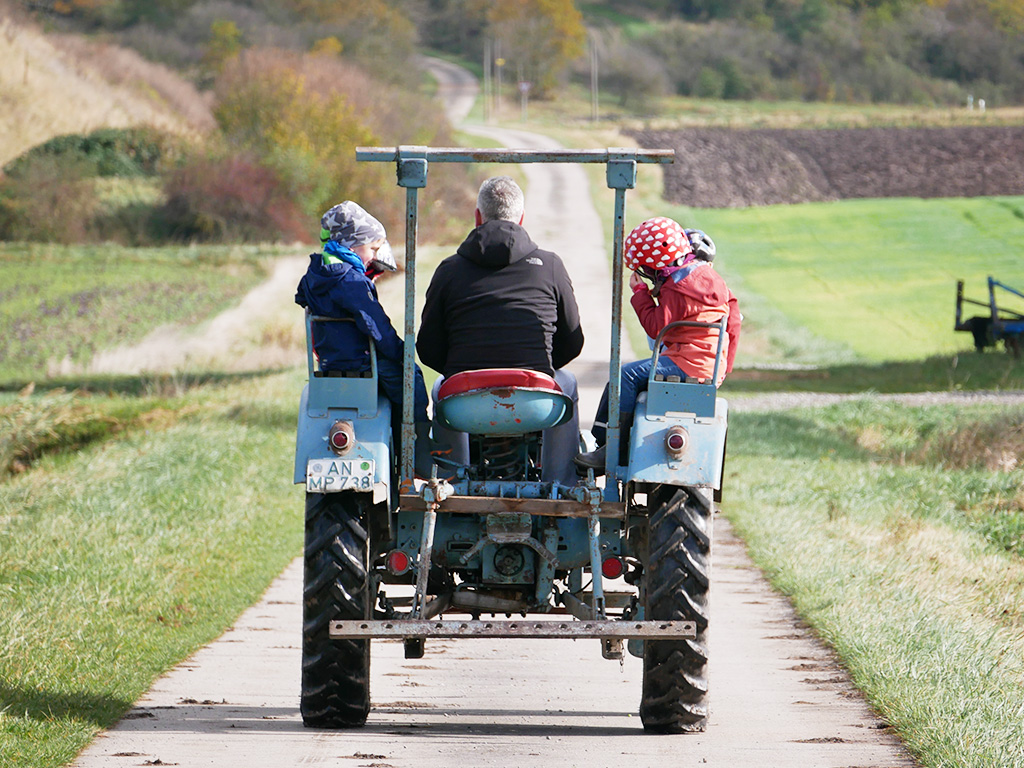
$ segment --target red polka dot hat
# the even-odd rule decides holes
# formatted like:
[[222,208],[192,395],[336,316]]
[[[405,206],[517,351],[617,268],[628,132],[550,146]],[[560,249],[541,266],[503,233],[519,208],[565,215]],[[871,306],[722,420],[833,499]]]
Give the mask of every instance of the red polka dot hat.
[[625,254],[624,263],[627,268],[634,271],[643,268],[654,271],[673,265],[680,259],[693,251],[682,227],[675,221],[666,217],[656,217],[647,220],[632,230],[626,239],[624,245]]

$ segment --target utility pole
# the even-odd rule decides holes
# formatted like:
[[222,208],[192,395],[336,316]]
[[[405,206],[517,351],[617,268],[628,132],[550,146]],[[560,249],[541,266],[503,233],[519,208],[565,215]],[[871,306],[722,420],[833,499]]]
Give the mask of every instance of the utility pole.
[[591,113],[592,121],[596,122],[598,118],[598,100],[599,96],[598,83],[598,57],[596,41],[596,33],[591,30],[588,34],[590,53],[591,98]]
[[490,39],[486,39],[484,43],[483,74],[483,107],[485,124],[491,122],[491,79],[492,57],[492,44]]
[[502,74],[505,61],[502,57],[501,46],[501,39],[495,40],[494,61],[494,65],[496,69],[495,104],[494,117],[500,121],[502,84]]

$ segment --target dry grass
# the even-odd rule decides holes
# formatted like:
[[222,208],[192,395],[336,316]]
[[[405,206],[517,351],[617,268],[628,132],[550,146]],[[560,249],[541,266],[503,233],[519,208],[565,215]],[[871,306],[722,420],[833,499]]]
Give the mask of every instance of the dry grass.
[[38,398],[32,398],[32,387],[28,386],[14,402],[0,408],[0,478],[25,471],[33,460],[42,454],[72,447],[105,437],[117,428],[117,421],[96,412],[73,395],[59,390]]
[[934,461],[952,469],[966,469],[979,467],[992,471],[1010,472],[1019,467],[1024,456],[1024,413],[1013,416],[967,423],[949,432],[940,434],[922,446],[920,458]]
[[156,104],[161,105],[179,118],[187,129],[201,133],[205,133],[214,129],[216,124],[211,112],[211,101],[208,95],[201,94],[194,85],[166,66],[148,61],[131,49],[103,43],[96,43],[79,36],[71,35],[61,35],[54,38],[61,48],[80,62],[92,68],[113,86],[125,87]]

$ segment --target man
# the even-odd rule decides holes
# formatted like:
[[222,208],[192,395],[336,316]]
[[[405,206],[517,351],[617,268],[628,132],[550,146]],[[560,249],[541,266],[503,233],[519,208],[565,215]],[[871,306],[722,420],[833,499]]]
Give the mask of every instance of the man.
[[[460,372],[490,368],[525,368],[552,375],[564,392],[574,400],[573,417],[568,423],[545,432],[542,453],[542,479],[570,485],[576,482],[571,458],[577,453],[579,434],[576,381],[573,375],[560,369],[580,354],[584,339],[572,284],[560,257],[537,247],[523,227],[525,204],[523,192],[511,177],[501,176],[488,179],[480,187],[475,214],[476,227],[453,254],[438,266],[427,290],[416,347],[422,362],[447,377]],[[435,423],[435,439],[440,437]]]

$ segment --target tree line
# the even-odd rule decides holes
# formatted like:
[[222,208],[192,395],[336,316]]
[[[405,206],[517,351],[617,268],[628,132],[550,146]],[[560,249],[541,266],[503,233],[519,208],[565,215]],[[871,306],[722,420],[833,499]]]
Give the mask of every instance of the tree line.
[[[32,216],[58,205],[80,213],[70,219],[80,224],[63,237],[148,242],[170,239],[251,240],[309,238],[321,210],[344,198],[358,199],[398,222],[402,203],[387,168],[355,164],[353,148],[361,144],[450,144],[450,129],[438,108],[422,95],[424,79],[415,55],[424,48],[446,51],[477,64],[487,50],[508,78],[532,82],[531,98],[551,98],[568,77],[589,83],[588,49],[597,54],[601,88],[642,112],[666,93],[708,98],[935,104],[963,104],[970,94],[994,106],[1024,102],[1024,5],[1016,0],[610,0],[573,3],[568,0],[160,0],[22,0],[19,4],[53,28],[87,33],[126,46],[181,73],[208,94],[217,127],[200,141],[174,145],[145,176],[158,193],[99,211],[102,196],[95,193],[96,164],[74,153],[94,139],[78,136],[38,154],[0,179],[0,239],[57,238],[61,235]],[[449,166],[432,171],[430,193],[438,198],[424,227],[459,219],[474,187],[465,170]],[[144,140],[165,148],[174,143],[147,136]]]
[[1010,0],[634,0],[610,0],[598,6],[638,16],[646,23],[625,27],[619,22],[603,24],[600,40],[605,85],[625,103],[641,103],[666,92],[708,98],[935,105],[963,104],[972,96],[996,107],[1024,103],[1024,4]]

